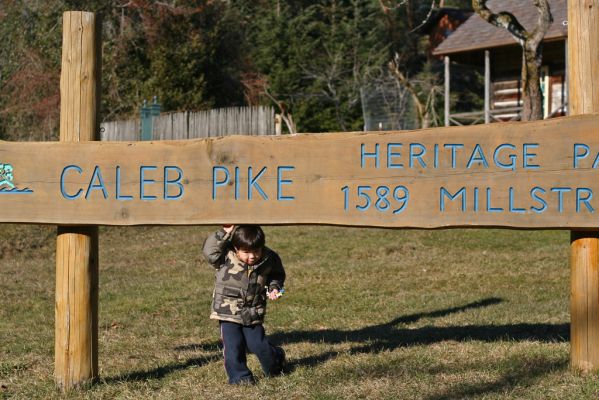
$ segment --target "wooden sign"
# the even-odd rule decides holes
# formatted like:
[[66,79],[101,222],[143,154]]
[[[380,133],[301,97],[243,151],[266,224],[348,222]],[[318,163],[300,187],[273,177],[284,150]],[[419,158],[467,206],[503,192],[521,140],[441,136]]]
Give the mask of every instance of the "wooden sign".
[[525,123],[443,128],[405,132],[309,134],[290,137],[231,137],[201,140],[162,142],[0,143],[0,222],[108,225],[167,224],[176,225],[234,223],[283,224],[326,224],[358,226],[435,228],[465,226],[496,226],[530,228],[599,228],[599,116],[580,116]]

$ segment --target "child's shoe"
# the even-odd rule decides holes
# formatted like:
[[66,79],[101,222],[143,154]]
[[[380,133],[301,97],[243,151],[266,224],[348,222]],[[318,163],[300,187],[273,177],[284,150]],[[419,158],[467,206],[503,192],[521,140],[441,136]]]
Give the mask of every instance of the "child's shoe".
[[286,359],[286,355],[284,350],[282,347],[274,346],[275,355],[275,359],[273,365],[271,373],[272,376],[275,376],[283,374],[287,365]]
[[238,380],[234,382],[229,382],[229,384],[234,385],[239,385],[243,386],[246,385],[251,386],[256,384],[256,381],[254,377],[252,376],[250,376],[250,377]]

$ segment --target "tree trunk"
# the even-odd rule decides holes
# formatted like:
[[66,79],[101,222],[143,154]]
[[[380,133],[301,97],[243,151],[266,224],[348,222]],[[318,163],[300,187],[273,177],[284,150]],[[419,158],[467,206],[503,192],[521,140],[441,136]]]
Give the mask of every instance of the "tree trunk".
[[472,0],[473,9],[479,16],[492,25],[506,29],[522,47],[523,51],[522,76],[523,93],[523,108],[521,116],[521,120],[525,121],[538,120],[543,118],[542,102],[543,98],[539,80],[540,76],[539,71],[542,64],[542,39],[553,21],[548,0],[531,0],[539,13],[536,26],[531,30],[526,30],[512,14],[506,11],[494,13],[486,7],[487,0]]
[[522,85],[523,91],[523,108],[521,116],[521,121],[530,121],[543,119],[543,94],[540,85],[540,70],[542,62],[542,45],[534,46],[534,44],[526,43],[523,47]]

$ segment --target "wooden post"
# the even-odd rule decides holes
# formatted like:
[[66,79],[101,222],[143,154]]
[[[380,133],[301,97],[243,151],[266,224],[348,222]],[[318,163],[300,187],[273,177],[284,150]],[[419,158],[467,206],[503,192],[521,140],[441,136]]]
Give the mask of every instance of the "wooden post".
[[444,76],[445,78],[444,83],[445,87],[444,94],[444,120],[445,126],[450,126],[450,59],[448,56],[444,56]]
[[[571,364],[573,368],[589,371],[599,369],[599,236],[597,232],[572,231],[571,236]],[[599,112],[599,88],[595,87],[599,81],[599,9],[598,1],[582,0],[568,1],[568,48],[567,73],[569,85],[569,114],[574,115],[595,113]]]
[[[57,241],[56,272],[55,335],[55,382],[61,389],[66,390],[90,383],[98,375],[98,226],[82,227],[62,226],[58,228]],[[100,41],[100,21],[93,13],[79,12],[65,12],[63,16],[63,39],[61,80],[60,141],[82,141],[97,140],[99,135],[99,103],[101,72]]]

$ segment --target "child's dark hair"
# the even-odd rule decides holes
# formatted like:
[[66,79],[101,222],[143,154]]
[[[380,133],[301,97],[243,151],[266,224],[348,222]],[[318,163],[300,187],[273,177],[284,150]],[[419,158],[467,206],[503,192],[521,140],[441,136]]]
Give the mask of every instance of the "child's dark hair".
[[237,249],[252,250],[257,250],[263,248],[265,244],[265,235],[263,231],[260,226],[256,225],[239,225],[235,230],[231,238],[231,242],[233,246]]

